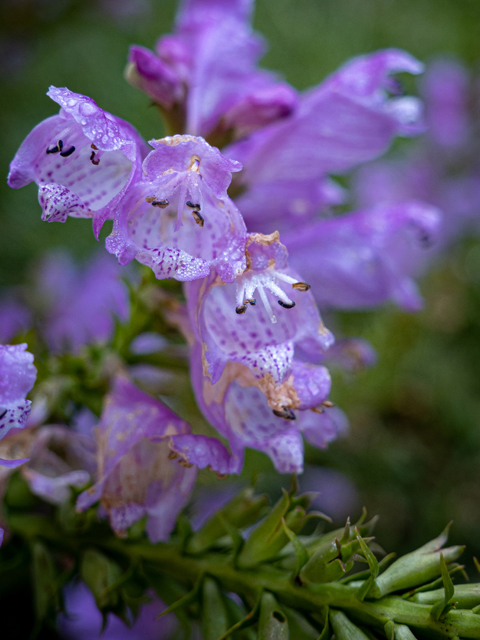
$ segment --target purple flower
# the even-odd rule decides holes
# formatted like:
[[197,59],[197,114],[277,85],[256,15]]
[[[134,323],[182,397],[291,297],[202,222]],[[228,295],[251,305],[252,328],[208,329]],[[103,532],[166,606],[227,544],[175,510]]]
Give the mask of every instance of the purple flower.
[[[81,435],[62,425],[48,425],[35,429],[31,428],[13,432],[0,443],[0,456],[6,456],[10,459],[21,455],[24,463],[19,472],[29,485],[31,492],[51,504],[60,505],[69,499],[71,492],[70,487],[83,488],[91,479],[95,471],[95,441],[91,438]],[[6,482],[13,472],[13,467],[0,469],[0,487],[3,492],[6,487]]]
[[467,110],[472,90],[466,70],[456,62],[444,59],[435,61],[428,67],[425,78],[421,86],[425,101],[426,118],[428,126],[427,134],[404,153],[397,153],[389,158],[366,166],[357,172],[354,183],[357,201],[363,207],[368,207],[375,203],[397,203],[406,199],[420,199],[439,207],[442,212],[442,223],[438,240],[433,250],[427,253],[423,262],[440,252],[461,234],[472,228],[478,230],[478,221],[480,209],[480,180],[479,143],[475,133],[474,113]]
[[305,275],[311,285],[317,301],[322,308],[330,307],[342,309],[369,308],[391,300],[406,310],[417,310],[422,304],[421,298],[412,276],[416,274],[428,248],[438,235],[440,215],[435,207],[416,201],[394,204],[385,204],[369,209],[318,221],[288,235],[287,244],[292,265]]
[[67,253],[57,253],[48,257],[40,267],[37,290],[46,302],[46,309],[43,332],[51,349],[58,352],[66,349],[76,352],[84,345],[95,342],[101,343],[109,339],[113,333],[115,317],[125,322],[129,316],[129,301],[127,285],[121,280],[121,269],[112,258],[104,253],[96,256],[82,269],[75,266]]
[[19,302],[14,295],[7,294],[0,302],[0,343],[5,343],[11,341],[18,333],[27,331],[31,325],[31,315],[29,309]]
[[143,605],[136,620],[131,619],[131,626],[127,626],[124,622],[112,613],[107,614],[106,625],[104,629],[102,614],[98,609],[93,594],[83,582],[70,582],[64,588],[65,613],[59,614],[57,618],[57,627],[62,636],[69,640],[158,640],[169,637],[175,626],[175,620],[172,614],[158,619],[157,616],[167,607],[162,601],[155,597],[148,603]]
[[[221,434],[228,439],[236,464],[236,471],[241,470],[244,447],[250,447],[264,451],[271,456],[278,470],[285,472],[301,470],[303,462],[303,445],[300,433],[303,427],[303,412],[320,407],[330,392],[330,375],[324,366],[302,361],[299,357],[315,362],[324,358],[325,352],[333,343],[333,337],[323,324],[308,286],[288,265],[286,248],[280,243],[278,232],[269,236],[250,234],[247,240],[247,270],[232,284],[223,284],[212,274],[206,281],[190,283],[187,290],[191,320],[198,342],[192,353],[192,376],[198,402],[203,412]],[[276,313],[271,307],[278,302]]]
[[240,164],[224,157],[201,138],[179,135],[149,142],[154,148],[143,162],[143,177],[132,186],[115,216],[112,234],[107,239],[107,250],[118,257],[120,264],[126,264],[135,258],[140,262],[151,267],[157,278],[175,278],[180,281],[206,277],[213,265],[223,281],[230,282],[245,269],[245,248],[246,230],[241,214],[227,195],[226,190],[231,180],[231,173],[242,169]]
[[215,0],[189,0],[184,2],[178,18],[175,34],[162,37],[156,46],[156,54],[137,46],[131,47],[126,75],[128,81],[145,92],[166,110],[176,107],[186,120],[185,132],[194,135],[207,135],[213,131],[218,135],[229,132],[237,137],[290,114],[296,105],[297,99],[295,90],[285,83],[278,82],[272,73],[257,68],[257,62],[265,50],[263,40],[252,32],[249,22],[253,0],[232,0],[226,3]]
[[290,117],[255,132],[248,138],[230,146],[226,151],[227,155],[242,162],[244,168],[238,183],[246,192],[236,200],[241,211],[246,203],[245,216],[249,230],[267,232],[291,226],[292,221],[309,220],[321,206],[338,203],[340,192],[325,180],[328,173],[342,173],[385,152],[396,135],[411,135],[420,131],[420,102],[412,97],[389,97],[396,85],[390,74],[404,71],[415,74],[421,72],[423,66],[405,52],[393,49],[354,58],[318,86],[308,91],[302,96],[299,106]]
[[97,435],[98,443],[98,476],[96,484],[78,497],[77,508],[84,510],[99,500],[109,516],[112,527],[120,536],[130,525],[147,515],[147,532],[152,543],[167,539],[175,524],[177,516],[188,500],[196,479],[196,465],[202,468],[207,466],[222,474],[230,471],[230,457],[225,447],[216,439],[190,434],[190,426],[164,405],[141,391],[121,375],[115,379],[112,391],[106,399]]
[[[31,401],[26,400],[26,396],[35,383],[37,371],[33,364],[33,355],[26,351],[27,344],[18,345],[0,345],[0,440],[4,438],[12,428],[24,428],[31,408]],[[0,458],[0,465],[9,466],[16,466],[25,460],[4,460]]]
[[34,181],[39,187],[39,201],[43,209],[42,220],[65,222],[68,216],[84,218],[94,218],[94,230],[97,236],[104,221],[112,216],[118,204],[140,166],[142,157],[146,152],[146,145],[134,128],[126,122],[100,109],[92,99],[72,92],[65,88],[50,87],[47,95],[61,106],[60,113],[45,120],[35,127],[23,142],[11,164],[7,183],[14,188],[20,188]]

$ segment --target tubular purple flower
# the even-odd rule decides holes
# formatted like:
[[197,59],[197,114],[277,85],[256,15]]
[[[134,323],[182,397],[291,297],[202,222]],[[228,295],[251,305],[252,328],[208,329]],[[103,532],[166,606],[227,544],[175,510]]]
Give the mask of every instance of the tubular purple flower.
[[[288,267],[287,252],[277,232],[267,236],[260,234],[249,234],[246,244],[247,270],[236,278],[235,284],[224,284],[213,274],[205,281],[192,283],[187,290],[191,321],[203,346],[205,362],[205,374],[210,376],[213,384],[218,381],[227,362],[236,362],[248,366],[257,378],[276,384],[282,383],[292,367],[294,352],[296,347],[309,354],[311,359],[320,359],[324,351],[333,344],[333,337],[323,324],[308,284],[302,281],[296,272]],[[272,304],[279,310],[274,312]]]
[[418,310],[422,304],[422,300],[412,276],[416,275],[425,253],[439,235],[440,213],[435,207],[416,201],[410,201],[394,204],[381,204],[371,209],[351,213],[323,220],[292,233],[286,238],[291,264],[307,276],[318,303],[322,308],[335,308],[344,309],[367,308],[391,301],[410,311]]
[[140,47],[132,47],[126,73],[127,80],[134,86],[144,91],[167,111],[177,104],[186,117],[186,132],[193,135],[206,135],[214,131],[216,135],[228,132],[238,137],[266,124],[289,115],[296,106],[297,99],[295,90],[285,83],[278,81],[274,74],[257,68],[257,62],[265,49],[263,39],[252,32],[250,25],[252,0],[232,0],[228,3],[209,0],[189,0],[184,2],[177,19],[175,34],[162,37],[156,47],[157,55]]
[[[395,91],[395,81],[389,76],[397,72],[421,73],[423,66],[404,51],[390,49],[355,58],[347,63],[318,86],[304,93],[297,108],[290,117],[265,127],[226,149],[225,154],[242,162],[244,169],[236,185],[248,190],[237,201],[243,211],[243,204],[247,203],[246,213],[247,225],[251,220],[249,212],[258,219],[259,208],[255,209],[255,198],[262,204],[266,190],[273,193],[278,189],[284,196],[284,200],[275,209],[268,207],[267,218],[276,218],[270,222],[275,229],[291,222],[292,213],[306,211],[316,214],[315,206],[321,206],[325,197],[315,192],[315,186],[329,173],[341,173],[384,153],[396,135],[411,135],[424,129],[420,121],[420,101],[411,97],[390,97],[388,92]],[[285,184],[290,186],[286,193]]]
[[[12,428],[24,428],[31,409],[31,400],[26,400],[26,396],[35,383],[37,371],[33,364],[33,355],[26,351],[28,344],[18,345],[0,345],[0,440],[4,438]],[[0,458],[0,466],[16,466],[26,459],[12,460],[5,460]]]
[[175,524],[177,516],[188,500],[196,479],[195,464],[201,467],[209,466],[220,474],[229,470],[230,457],[225,447],[215,439],[190,435],[190,426],[164,405],[138,389],[123,376],[118,376],[115,380],[111,394],[107,396],[98,431],[98,478],[96,484],[78,497],[77,509],[84,510],[98,501],[108,514],[112,528],[120,535],[131,525],[146,515],[147,519],[147,532],[152,543],[167,539]]
[[130,124],[102,110],[92,99],[64,88],[50,87],[47,95],[61,106],[60,113],[45,120],[35,127],[21,145],[10,166],[8,185],[18,189],[34,181],[39,187],[39,201],[43,209],[42,219],[51,222],[56,221],[65,222],[68,216],[84,218],[93,218],[95,235],[99,233],[104,221],[112,215],[139,169],[147,148],[141,137]]
[[178,135],[149,143],[154,147],[143,163],[143,177],[132,186],[115,216],[113,230],[106,243],[108,251],[118,257],[120,264],[126,264],[134,258],[152,268],[157,278],[174,278],[185,281],[205,277],[213,266],[224,281],[231,282],[245,269],[245,249],[246,231],[242,216],[225,192],[231,180],[231,173],[241,169],[241,165],[222,156],[218,150],[207,144],[203,138]]

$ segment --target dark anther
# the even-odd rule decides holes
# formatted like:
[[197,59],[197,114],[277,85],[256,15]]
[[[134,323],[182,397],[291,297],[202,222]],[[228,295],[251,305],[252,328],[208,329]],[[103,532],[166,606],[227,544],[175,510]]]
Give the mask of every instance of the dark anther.
[[47,148],[46,153],[48,154],[52,154],[57,153],[62,151],[63,147],[63,142],[62,140],[58,140],[57,144],[51,146]]
[[75,148],[76,147],[72,146],[71,147],[64,151],[61,151],[60,154],[63,157],[67,157],[71,155],[75,150]]
[[154,197],[156,196],[152,196],[145,198],[145,202],[152,204],[152,206],[155,206],[163,209],[167,207],[169,205],[169,201],[167,199],[159,200]]
[[257,302],[255,298],[249,298],[251,299],[246,299],[244,300],[244,304],[250,303],[249,304],[253,306],[254,306],[258,303]]
[[8,410],[6,409],[1,413],[0,418],[0,419],[4,418],[4,417],[7,413]]
[[235,310],[238,315],[245,313],[247,309],[247,304],[245,304],[237,306]]
[[91,163],[97,166],[100,162],[100,159],[95,159],[95,151],[92,151],[90,158]]
[[195,204],[190,201],[187,201],[186,204],[189,208],[200,210],[200,204]]
[[290,303],[286,303],[281,300],[278,300],[278,304],[284,308],[289,309],[290,309],[296,306],[296,303],[294,302]]
[[282,410],[272,410],[274,415],[278,417],[282,418],[286,420],[293,420],[297,419],[294,413],[291,409],[287,407],[283,407]]
[[313,407],[311,410],[316,413],[321,414],[323,414],[325,410],[319,407]]
[[168,455],[168,457],[170,460],[174,460],[179,457],[179,454],[176,452],[172,450]]
[[292,287],[297,290],[301,292],[303,292],[308,291],[311,287],[310,285],[304,282],[299,282],[292,284]]
[[95,147],[97,146],[93,143],[92,142],[91,147],[92,149],[96,151],[97,149],[98,151],[98,147]]
[[193,463],[189,463],[187,460],[181,459],[180,461],[179,459],[179,464],[184,467],[186,468],[190,468],[193,467]]
[[200,227],[203,227],[204,225],[204,219],[197,210],[193,210],[192,213],[194,220]]

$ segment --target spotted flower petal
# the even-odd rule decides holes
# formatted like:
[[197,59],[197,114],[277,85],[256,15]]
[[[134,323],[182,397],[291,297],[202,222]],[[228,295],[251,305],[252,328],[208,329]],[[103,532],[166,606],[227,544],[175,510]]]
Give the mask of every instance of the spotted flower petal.
[[241,170],[241,165],[222,156],[219,151],[206,143],[203,139],[190,136],[175,136],[150,143],[154,148],[143,163],[143,177],[129,192],[115,217],[113,231],[107,240],[107,249],[118,257],[121,264],[126,264],[134,258],[151,267],[157,278],[175,278],[179,280],[190,280],[205,277],[213,266],[224,281],[230,282],[245,269],[245,249],[246,229],[240,213],[226,193],[233,171]]
[[94,218],[94,229],[97,235],[104,221],[111,216],[140,166],[142,158],[146,153],[145,143],[130,124],[102,110],[92,99],[64,88],[51,87],[48,96],[62,107],[59,115],[48,118],[35,127],[22,144],[11,164],[8,182],[11,187],[19,188],[34,181],[39,187],[39,200],[43,211],[42,220],[65,222],[68,216]]
[[11,428],[24,428],[30,411],[31,403],[26,396],[33,386],[36,378],[36,369],[33,364],[33,356],[27,350],[27,344],[18,345],[0,345],[0,440],[5,437]]

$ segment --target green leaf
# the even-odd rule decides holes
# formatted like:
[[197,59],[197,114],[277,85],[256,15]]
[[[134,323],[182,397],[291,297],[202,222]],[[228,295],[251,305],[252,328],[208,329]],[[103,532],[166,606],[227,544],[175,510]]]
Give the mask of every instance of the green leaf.
[[156,618],[160,618],[180,608],[186,607],[194,602],[199,599],[199,595],[202,584],[204,577],[202,573],[199,577],[193,589],[184,596],[177,600],[168,607],[158,615],[157,614]]
[[32,574],[35,598],[35,609],[36,615],[39,620],[43,620],[51,610],[53,612],[58,605],[59,599],[59,595],[55,585],[56,579],[55,570],[52,558],[48,550],[42,543],[35,541],[32,545]]
[[444,560],[443,554],[440,554],[440,563],[441,573],[444,589],[444,599],[433,605],[430,614],[433,619],[437,621],[443,618],[451,608],[450,603],[453,598],[455,590],[452,580]]
[[295,570],[292,576],[293,579],[297,577],[299,573],[303,566],[307,563],[309,558],[308,553],[305,547],[294,532],[287,526],[284,519],[282,519],[282,523],[284,530],[292,544],[294,549],[295,554],[297,561],[297,565]]
[[253,609],[246,616],[239,620],[225,632],[226,633],[217,640],[225,640],[229,637],[234,633],[247,629],[257,621],[259,614],[260,607],[263,593],[258,599]]
[[410,629],[407,625],[395,624],[394,626],[395,640],[416,640],[416,638]]
[[330,621],[337,640],[369,640],[368,636],[363,631],[350,621],[344,613],[339,611],[330,610]]
[[289,630],[287,618],[279,606],[273,594],[265,592],[261,597],[260,612],[260,616],[257,636],[258,640],[289,640]]

